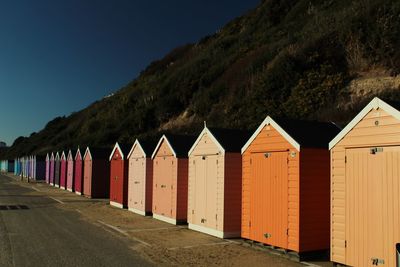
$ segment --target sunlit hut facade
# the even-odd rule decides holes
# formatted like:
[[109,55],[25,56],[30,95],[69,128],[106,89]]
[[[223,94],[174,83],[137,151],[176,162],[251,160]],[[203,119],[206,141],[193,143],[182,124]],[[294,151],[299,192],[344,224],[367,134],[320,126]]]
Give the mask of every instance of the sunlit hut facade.
[[331,261],[351,266],[396,266],[396,252],[396,244],[400,244],[400,199],[400,114],[399,110],[379,99],[375,97],[330,143],[331,159]]
[[110,205],[120,208],[127,207],[128,203],[128,162],[127,157],[130,150],[130,146],[125,144],[120,144],[117,142],[114,147],[110,155],[109,154],[110,168]]
[[55,168],[55,157],[54,152],[51,153],[50,162],[50,170],[49,177],[50,185],[54,185]]
[[56,187],[60,187],[60,181],[61,165],[61,161],[59,152],[57,152],[55,157],[54,164],[54,183]]
[[45,175],[46,183],[48,183],[49,185],[50,181],[50,156],[48,152],[46,155],[46,166]]
[[184,223],[187,221],[187,208],[188,186],[188,151],[197,138],[192,136],[165,134],[159,141],[152,155],[153,163],[153,217],[160,220],[173,224]]
[[242,181],[243,185],[242,206],[242,237],[248,239],[291,251],[297,252],[300,257],[307,252],[329,249],[329,228],[330,156],[328,148],[328,143],[339,131],[338,127],[331,123],[289,120],[275,120],[268,116],[261,124],[242,149]]
[[74,190],[74,157],[76,153],[76,150],[71,150],[71,148],[68,152],[67,159],[67,178],[66,187],[68,191],[73,192]]
[[141,215],[151,214],[152,210],[153,182],[153,163],[151,159],[151,154],[154,150],[156,143],[146,140],[139,140],[137,138],[128,155],[129,166],[128,175],[128,209],[131,211]]
[[76,194],[81,195],[82,195],[83,189],[83,172],[84,168],[83,159],[81,152],[81,149],[78,147],[77,151],[74,158],[75,162],[74,163],[74,189]]
[[60,188],[65,190],[66,189],[67,171],[67,155],[64,150],[61,155],[60,164]]
[[100,148],[88,147],[83,158],[83,195],[87,197],[94,198],[108,198],[110,185],[109,181],[110,169],[110,165],[108,159],[111,150],[107,148]]
[[244,131],[213,128],[209,128],[205,127],[193,145],[189,152],[189,179],[188,202],[188,218],[189,228],[198,231],[222,238],[240,237],[241,231],[241,213],[242,177],[242,164],[241,149],[250,136],[249,132]]

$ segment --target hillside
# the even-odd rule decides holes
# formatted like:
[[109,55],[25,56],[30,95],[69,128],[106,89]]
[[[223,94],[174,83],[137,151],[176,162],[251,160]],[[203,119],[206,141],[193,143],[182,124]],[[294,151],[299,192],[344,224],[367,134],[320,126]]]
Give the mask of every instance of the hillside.
[[184,133],[195,132],[202,127],[202,121],[206,120],[209,125],[222,127],[254,129],[267,114],[281,117],[324,120],[330,120],[342,125],[348,122],[371,97],[377,95],[385,99],[400,99],[400,21],[400,2],[387,0],[362,0],[358,1],[330,0],[311,1],[307,0],[264,0],[254,10],[232,21],[212,36],[208,36],[193,44],[187,44],[175,49],[161,60],[151,63],[139,76],[112,96],[95,102],[86,108],[67,117],[59,117],[49,122],[43,130],[28,137],[19,137],[3,157],[12,157],[18,155],[88,145],[111,145],[116,141],[131,142],[138,136],[158,136],[160,132],[167,131]]

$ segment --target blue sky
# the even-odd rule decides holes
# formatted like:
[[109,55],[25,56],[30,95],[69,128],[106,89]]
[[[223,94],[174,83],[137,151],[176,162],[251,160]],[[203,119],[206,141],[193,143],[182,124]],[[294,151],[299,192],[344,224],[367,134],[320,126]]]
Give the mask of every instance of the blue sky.
[[205,0],[155,0],[151,1],[119,0],[15,0],[0,1],[0,139],[10,144],[19,136],[27,136],[42,129],[48,121],[58,116],[67,115],[84,107],[118,89],[132,80],[151,62],[160,58],[175,47],[190,42],[195,42],[204,36],[215,32],[232,19],[257,6],[260,0],[221,0],[217,1]]

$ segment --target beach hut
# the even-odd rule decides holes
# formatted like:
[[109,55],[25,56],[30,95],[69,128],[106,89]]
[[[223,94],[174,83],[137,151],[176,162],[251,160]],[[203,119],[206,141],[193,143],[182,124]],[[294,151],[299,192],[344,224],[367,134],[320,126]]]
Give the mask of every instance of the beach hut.
[[151,158],[151,154],[154,150],[156,143],[149,141],[139,141],[137,138],[128,155],[129,166],[128,173],[128,209],[131,211],[141,215],[146,215],[151,213],[152,209],[153,172],[153,164]]
[[110,165],[108,160],[110,153],[110,149],[104,148],[98,148],[88,147],[84,155],[83,160],[84,167],[83,184],[83,194],[88,197],[93,198],[109,198],[110,182]]
[[50,181],[50,156],[48,152],[46,155],[45,161],[46,165],[44,166],[46,166],[45,173],[45,177],[46,183],[48,183],[49,185]]
[[74,157],[76,154],[76,150],[71,150],[71,148],[68,152],[67,159],[67,178],[66,187],[68,191],[73,192],[74,188]]
[[193,145],[188,154],[189,158],[188,207],[188,217],[189,229],[195,230],[221,238],[225,238],[240,237],[241,231],[241,217],[242,167],[241,149],[250,136],[249,132],[237,130],[210,128],[205,127]]
[[197,138],[193,136],[164,134],[160,139],[152,155],[153,163],[153,217],[160,220],[173,224],[186,223],[187,218],[188,177],[188,151]]
[[81,195],[82,195],[83,189],[83,159],[82,157],[80,148],[78,147],[74,160],[75,160],[74,165],[74,189],[76,194]]
[[400,111],[393,106],[399,107],[399,105],[390,105],[375,97],[329,144],[331,151],[331,261],[350,266],[398,266],[395,259],[399,257],[399,251],[396,252],[396,247],[400,242],[400,152]]
[[36,181],[44,181],[46,177],[46,160],[45,156],[41,155],[35,155],[31,158],[33,158],[33,176]]
[[67,173],[67,155],[64,150],[61,155],[60,162],[60,188],[65,190],[66,189]]
[[54,182],[55,168],[55,157],[54,152],[51,153],[50,162],[50,170],[49,177],[50,185],[54,186]]
[[57,152],[55,157],[54,164],[54,183],[56,187],[60,187],[60,181],[61,167],[61,163],[60,156],[59,152]]
[[15,161],[16,160],[8,160],[8,170],[6,170],[10,173],[12,173],[14,171]]
[[301,259],[307,253],[329,249],[329,219],[330,157],[328,147],[329,141],[339,132],[339,128],[332,123],[306,121],[274,119],[268,116],[261,124],[242,149],[242,237],[279,248],[296,252]]
[[124,144],[120,144],[117,142],[114,147],[109,157],[110,165],[110,205],[120,208],[127,207],[128,181],[128,166],[129,166],[127,158],[130,148],[129,146]]

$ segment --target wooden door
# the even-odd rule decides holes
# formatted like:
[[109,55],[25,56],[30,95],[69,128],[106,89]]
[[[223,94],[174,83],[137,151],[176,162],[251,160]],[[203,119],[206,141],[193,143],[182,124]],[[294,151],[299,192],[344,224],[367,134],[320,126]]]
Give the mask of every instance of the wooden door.
[[400,225],[399,200],[400,182],[399,184],[400,172],[400,147],[370,147],[364,148],[346,149],[346,156],[346,249],[346,264],[352,266],[395,266],[395,245],[400,242],[399,225]]
[[267,244],[283,248],[287,248],[288,240],[287,241],[288,231],[288,151],[272,152],[255,153],[251,154],[251,191],[250,220],[250,233],[251,239]]
[[124,170],[123,161],[119,159],[113,157],[111,161],[111,165],[110,186],[110,200],[117,203],[123,204],[123,176]]
[[172,190],[174,190],[172,187],[172,182],[174,178],[173,176],[174,160],[174,156],[161,156],[156,158],[155,173],[154,177],[156,179],[154,183],[156,196],[155,197],[156,202],[155,205],[155,212],[160,215],[168,217],[172,217]]
[[85,160],[84,173],[83,190],[83,194],[87,196],[91,196],[92,194],[92,161],[90,160]]
[[145,201],[144,197],[145,195],[145,163],[146,159],[142,157],[140,158],[131,158],[129,172],[130,170],[130,178],[129,182],[130,192],[129,196],[130,206],[131,207],[138,210],[145,211],[144,207]]

